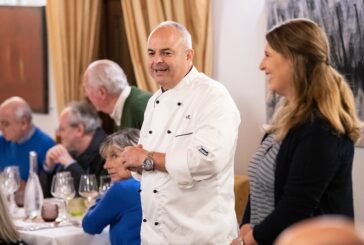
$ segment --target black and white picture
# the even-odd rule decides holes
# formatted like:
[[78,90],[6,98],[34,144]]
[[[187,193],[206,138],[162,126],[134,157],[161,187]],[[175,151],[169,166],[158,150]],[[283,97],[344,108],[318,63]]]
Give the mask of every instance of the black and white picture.
[[[364,0],[267,0],[268,8],[268,29],[281,22],[288,19],[302,17],[312,19],[324,29],[329,39],[331,55],[331,64],[344,75],[354,94],[356,106],[360,119],[364,120]],[[267,99],[267,116],[270,118],[277,102],[277,96],[273,95]],[[364,138],[358,145],[364,147]]]

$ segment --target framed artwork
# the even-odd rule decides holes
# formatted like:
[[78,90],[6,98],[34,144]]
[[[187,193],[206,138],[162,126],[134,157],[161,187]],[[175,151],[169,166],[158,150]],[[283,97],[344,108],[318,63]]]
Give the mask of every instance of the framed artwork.
[[[331,65],[344,75],[354,94],[356,106],[360,119],[364,121],[364,29],[363,25],[364,21],[364,0],[271,0],[267,0],[268,8],[268,29],[285,20],[293,18],[307,18],[311,19],[320,25],[325,31],[329,39],[331,55]],[[277,95],[268,96],[267,103],[267,118],[270,118],[274,110],[278,100]],[[358,146],[364,147],[364,139],[362,139]]]
[[48,76],[47,45],[46,34],[45,7],[11,6],[0,6],[0,102],[12,96],[19,96],[25,99],[29,104],[34,112],[43,113],[48,113]]

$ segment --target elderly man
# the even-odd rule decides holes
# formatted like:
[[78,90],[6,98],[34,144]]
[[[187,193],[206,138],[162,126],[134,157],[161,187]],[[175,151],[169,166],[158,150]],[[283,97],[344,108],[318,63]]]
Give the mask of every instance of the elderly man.
[[87,96],[94,105],[97,110],[109,114],[114,121],[117,129],[130,128],[141,128],[143,121],[145,108],[151,94],[143,91],[133,86],[129,86],[126,75],[119,65],[110,60],[98,60],[89,65],[84,75],[84,82],[85,92]]
[[53,175],[59,171],[70,171],[75,181],[75,186],[78,187],[80,176],[83,174],[95,174],[98,178],[102,173],[104,161],[99,153],[99,147],[106,136],[106,135],[101,126],[101,121],[96,111],[93,106],[86,102],[73,102],[62,111],[59,119],[60,123],[58,132],[62,143],[55,146],[48,150],[45,161],[43,165],[43,170],[40,177],[43,190],[45,197],[50,197],[50,189]]
[[148,39],[148,64],[151,75],[162,88],[152,96],[148,103],[145,114],[145,119],[141,131],[140,145],[133,147],[126,147],[120,158],[121,162],[127,167],[138,172],[142,172],[141,181],[141,195],[143,215],[141,238],[143,244],[228,244],[237,234],[237,225],[234,207],[234,194],[233,190],[234,174],[234,157],[240,120],[240,114],[228,91],[219,83],[199,72],[192,64],[193,56],[191,37],[185,27],[175,22],[163,22],[153,30]]
[[47,150],[52,147],[55,143],[52,138],[51,138],[38,128],[33,125],[32,120],[32,112],[30,107],[25,100],[19,97],[11,97],[3,102],[0,106],[0,130],[2,131],[2,135],[0,135],[0,168],[2,171],[4,167],[11,165],[18,165],[19,167],[21,178],[24,182],[27,180],[29,172],[29,151],[35,151],[38,155],[38,170],[40,170],[43,160],[44,162]]

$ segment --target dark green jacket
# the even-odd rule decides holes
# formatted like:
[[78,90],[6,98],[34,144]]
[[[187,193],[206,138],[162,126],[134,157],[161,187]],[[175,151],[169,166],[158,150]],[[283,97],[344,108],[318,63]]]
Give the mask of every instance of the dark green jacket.
[[131,91],[124,104],[121,120],[120,126],[119,127],[115,126],[115,130],[118,130],[126,128],[136,128],[140,129],[142,125],[144,118],[144,112],[149,99],[152,95],[148,92],[143,91],[133,86],[131,86]]

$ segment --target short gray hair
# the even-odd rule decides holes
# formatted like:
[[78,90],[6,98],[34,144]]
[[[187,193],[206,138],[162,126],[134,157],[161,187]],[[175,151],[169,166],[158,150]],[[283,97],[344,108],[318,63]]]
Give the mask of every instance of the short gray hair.
[[89,81],[91,86],[97,88],[102,86],[106,88],[107,92],[111,94],[120,94],[128,85],[127,78],[122,68],[116,63],[110,60],[104,59],[102,60],[98,60],[91,63],[88,67],[85,74],[85,78]]
[[68,123],[70,127],[75,127],[80,124],[84,126],[85,132],[88,134],[95,132],[97,128],[101,127],[101,119],[100,119],[96,110],[91,104],[86,101],[74,101],[69,104],[65,109],[69,109],[70,114],[69,121]]
[[140,132],[140,130],[135,128],[125,128],[110,135],[106,137],[106,138],[103,142],[100,147],[100,154],[104,159],[111,152],[113,147],[120,149],[122,149],[128,146],[132,146],[137,144],[139,140]]
[[166,21],[162,22],[156,27],[154,29],[151,33],[149,37],[150,37],[153,32],[158,29],[164,27],[173,27],[177,29],[181,34],[185,44],[186,44],[187,48],[192,49],[192,38],[190,33],[185,26],[177,22],[173,21]]

